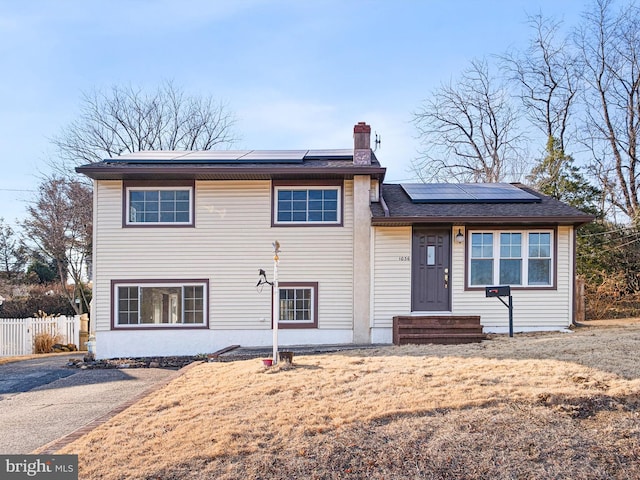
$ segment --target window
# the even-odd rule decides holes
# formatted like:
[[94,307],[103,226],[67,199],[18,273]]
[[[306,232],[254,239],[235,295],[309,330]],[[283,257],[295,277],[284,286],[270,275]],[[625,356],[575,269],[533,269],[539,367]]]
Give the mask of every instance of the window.
[[309,283],[286,283],[280,282],[279,287],[279,326],[283,328],[312,328],[317,327],[317,283],[313,282]]
[[500,265],[499,284],[504,285],[522,285],[522,264],[521,253],[522,233],[500,233]]
[[192,207],[193,188],[188,186],[182,187],[143,187],[134,186],[126,188],[126,225],[189,225],[193,224]]
[[207,318],[206,307],[206,293],[208,289],[206,282],[198,282],[181,284],[176,282],[152,282],[139,284],[122,282],[113,282],[113,290],[115,310],[114,315],[114,323],[116,327],[145,326],[163,326],[167,327],[186,326],[204,326]]
[[529,238],[528,280],[529,285],[551,285],[551,237],[550,233],[530,233]]
[[493,233],[473,233],[471,237],[472,241],[471,268],[471,284],[476,285],[493,284]]
[[337,186],[302,187],[284,186],[275,187],[275,209],[274,224],[341,224],[341,211],[340,200],[341,187]]
[[548,287],[552,286],[552,243],[553,235],[551,230],[543,231],[512,231],[490,232],[471,232],[470,237],[468,275],[469,286],[507,285],[516,286],[537,286]]

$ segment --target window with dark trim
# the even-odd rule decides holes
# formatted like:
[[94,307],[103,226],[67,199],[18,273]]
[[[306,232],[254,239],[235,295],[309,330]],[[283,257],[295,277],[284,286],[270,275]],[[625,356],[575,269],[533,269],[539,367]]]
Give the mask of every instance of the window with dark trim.
[[114,316],[113,323],[115,328],[140,327],[200,327],[205,326],[207,317],[207,287],[206,282],[154,281],[137,282],[120,281],[112,283],[112,287],[114,307]]
[[125,224],[129,226],[134,225],[193,225],[193,186],[125,186]]
[[274,224],[278,225],[313,224],[325,224],[336,225],[341,224],[341,186],[283,186],[274,186]]
[[317,306],[318,304],[317,295],[318,287],[316,282],[306,282],[298,283],[280,282],[279,287],[279,320],[278,324],[280,328],[313,328],[317,327]]
[[552,287],[554,282],[553,270],[554,266],[554,234],[552,230],[500,230],[496,231],[471,231],[469,236],[468,249],[468,287],[479,287],[493,285],[506,285],[528,287]]

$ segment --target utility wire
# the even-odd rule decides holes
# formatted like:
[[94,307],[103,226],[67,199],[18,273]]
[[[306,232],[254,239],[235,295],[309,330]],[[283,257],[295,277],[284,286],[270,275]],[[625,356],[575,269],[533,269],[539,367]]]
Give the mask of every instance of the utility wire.
[[623,232],[627,230],[635,231],[635,233],[639,233],[635,229],[635,227],[623,227],[625,226],[618,228],[615,229],[602,232],[597,232],[588,234],[578,235],[582,238],[598,236],[605,235],[613,233]]
[[[640,235],[634,239],[630,241],[623,244],[613,245],[608,247],[604,247],[598,250],[601,252],[603,251],[605,252],[609,252],[614,250],[615,249],[619,249],[637,242],[640,241]],[[592,255],[588,253],[581,253],[576,256],[580,258],[591,257]]]

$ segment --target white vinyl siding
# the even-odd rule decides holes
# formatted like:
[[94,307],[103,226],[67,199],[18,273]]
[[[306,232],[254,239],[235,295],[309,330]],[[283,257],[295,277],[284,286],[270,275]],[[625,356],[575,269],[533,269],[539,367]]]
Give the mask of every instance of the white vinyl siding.
[[[391,328],[393,316],[411,314],[411,260],[411,243],[412,227],[406,227],[373,227],[373,266],[372,277],[374,282],[372,287],[373,327]],[[571,260],[573,253],[572,227],[559,227],[556,239],[557,243],[556,282],[555,288],[528,290],[512,290],[514,301],[514,326],[524,328],[553,328],[566,327],[571,323],[572,307],[572,271]],[[452,242],[452,267],[450,271],[450,283],[452,290],[452,315],[480,315],[482,323],[485,327],[508,327],[508,310],[496,298],[486,298],[484,289],[474,290],[465,290],[465,247],[470,238],[464,227],[455,225],[451,232],[454,237],[459,229],[466,234],[464,243]]]
[[260,294],[255,289],[259,268],[263,268],[271,279],[273,271],[273,241],[278,240],[281,245],[279,280],[283,282],[319,282],[318,329],[351,329],[353,312],[353,215],[352,180],[344,183],[344,226],[293,228],[272,228],[271,223],[271,181],[197,181],[195,188],[195,228],[187,229],[166,228],[136,229],[122,228],[122,181],[98,181],[96,185],[96,262],[94,266],[95,285],[94,308],[97,330],[109,330],[111,311],[109,282],[113,279],[176,279],[209,278],[209,316],[211,329],[271,329],[271,295],[267,288]]
[[408,315],[411,310],[411,249],[412,227],[408,226],[398,227],[387,227],[375,226],[373,230],[373,266],[372,270],[373,288],[373,328],[392,328],[394,315]]

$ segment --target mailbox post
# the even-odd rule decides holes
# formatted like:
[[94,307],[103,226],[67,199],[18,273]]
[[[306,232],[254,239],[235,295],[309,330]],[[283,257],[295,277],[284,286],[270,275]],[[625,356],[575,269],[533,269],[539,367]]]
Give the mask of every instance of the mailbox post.
[[[486,287],[486,297],[496,297],[508,308],[509,314],[509,336],[513,338],[513,303],[511,294],[510,290],[510,286],[493,286],[489,287]],[[508,303],[504,301],[502,297],[508,297]]]

